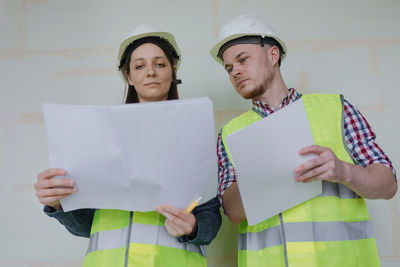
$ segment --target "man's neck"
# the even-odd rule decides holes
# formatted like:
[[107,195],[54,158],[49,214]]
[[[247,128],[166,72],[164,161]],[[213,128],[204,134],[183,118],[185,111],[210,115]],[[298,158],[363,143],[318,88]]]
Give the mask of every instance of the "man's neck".
[[268,87],[263,94],[259,96],[252,99],[254,103],[254,101],[261,101],[265,103],[275,109],[276,109],[280,106],[282,99],[283,99],[288,95],[289,91],[282,79],[280,82],[277,82]]

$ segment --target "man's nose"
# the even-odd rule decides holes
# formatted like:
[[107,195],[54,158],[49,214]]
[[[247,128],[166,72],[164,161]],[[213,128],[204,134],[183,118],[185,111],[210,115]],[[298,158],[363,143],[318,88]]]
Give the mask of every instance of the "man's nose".
[[242,67],[240,64],[234,63],[232,67],[232,75],[235,76],[236,76],[242,73],[243,68]]

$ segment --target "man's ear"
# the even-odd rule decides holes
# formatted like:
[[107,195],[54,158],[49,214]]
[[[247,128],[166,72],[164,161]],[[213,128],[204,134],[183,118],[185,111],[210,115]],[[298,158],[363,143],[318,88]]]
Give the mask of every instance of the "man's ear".
[[272,46],[271,48],[270,46],[269,52],[271,59],[271,61],[274,67],[277,64],[279,64],[280,52],[279,48],[276,46]]

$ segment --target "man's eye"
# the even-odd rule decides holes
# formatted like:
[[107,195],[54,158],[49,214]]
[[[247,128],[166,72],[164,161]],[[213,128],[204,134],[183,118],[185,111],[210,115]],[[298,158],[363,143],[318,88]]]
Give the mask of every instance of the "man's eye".
[[232,72],[233,68],[231,66],[230,68],[226,68],[226,70],[228,73],[229,74]]
[[242,63],[246,62],[247,58],[241,58],[240,61]]

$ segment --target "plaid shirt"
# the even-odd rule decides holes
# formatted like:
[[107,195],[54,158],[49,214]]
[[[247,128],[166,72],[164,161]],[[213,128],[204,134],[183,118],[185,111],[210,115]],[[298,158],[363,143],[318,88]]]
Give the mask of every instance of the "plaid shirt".
[[[352,105],[348,101],[344,100],[344,125],[345,141],[349,151],[351,151],[354,158],[360,165],[365,167],[374,163],[378,163],[383,164],[389,167],[396,176],[396,173],[390,160],[379,146],[375,142],[375,134],[366,120],[360,112]],[[236,181],[236,176],[234,168],[227,155],[221,136],[221,130],[218,136],[217,148],[218,162],[218,195],[221,205],[224,191]],[[253,110],[263,117],[265,117],[276,111],[270,106],[260,101],[255,101],[253,104]],[[291,88],[288,95],[282,100],[278,109],[281,109],[300,98],[302,96],[295,89]]]

